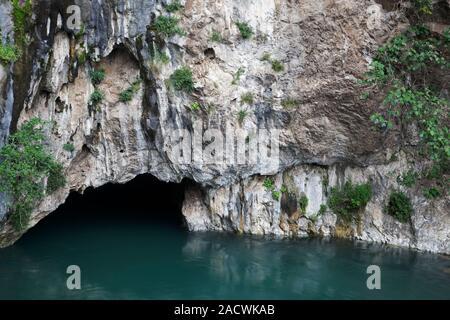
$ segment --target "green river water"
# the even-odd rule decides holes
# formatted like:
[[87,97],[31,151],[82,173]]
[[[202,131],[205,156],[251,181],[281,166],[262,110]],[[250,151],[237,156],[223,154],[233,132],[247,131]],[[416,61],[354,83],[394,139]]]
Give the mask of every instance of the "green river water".
[[[444,256],[358,242],[314,239],[294,240],[280,240],[229,234],[201,233],[188,233],[182,225],[181,214],[177,212],[180,201],[170,193],[180,191],[158,185],[156,195],[144,198],[144,205],[133,205],[142,195],[138,185],[130,187],[127,195],[122,187],[112,187],[99,193],[94,191],[84,197],[76,196],[29,232],[12,247],[0,250],[0,299],[417,299],[450,299],[450,259]],[[378,265],[381,269],[381,290],[368,290],[366,285],[367,275],[366,270],[369,265]],[[66,268],[70,265],[78,265],[81,269],[81,290],[68,291]],[[151,206],[160,199],[170,203],[169,208],[159,205]]]

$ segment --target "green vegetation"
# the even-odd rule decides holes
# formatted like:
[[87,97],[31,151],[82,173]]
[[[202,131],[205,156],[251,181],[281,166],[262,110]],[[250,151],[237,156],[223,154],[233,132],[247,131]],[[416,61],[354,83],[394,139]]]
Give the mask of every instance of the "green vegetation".
[[80,28],[75,34],[75,39],[78,40],[82,39],[86,33],[86,29],[84,24],[82,24]]
[[421,15],[431,15],[433,10],[432,0],[412,0],[412,3],[413,7],[418,14]]
[[21,48],[25,46],[27,41],[26,42],[26,37],[27,27],[31,25],[30,22],[32,14],[32,0],[11,0],[12,10],[12,14],[14,25],[14,31],[16,43]]
[[[365,83],[388,89],[388,93],[384,101],[384,107],[381,112],[374,114],[371,118],[374,123],[385,129],[392,129],[395,123],[417,123],[420,129],[420,136],[426,146],[426,150],[432,160],[439,161],[450,157],[449,101],[439,97],[441,89],[432,84],[433,78],[428,76],[434,69],[448,69],[450,65],[449,53],[446,43],[445,37],[433,33],[424,25],[415,25],[403,34],[396,37],[387,44],[379,49],[370,67]],[[420,11],[427,11],[428,5],[420,1]]]
[[12,62],[16,62],[20,57],[20,53],[16,46],[9,44],[1,44],[0,42],[0,63],[8,64]]
[[399,191],[391,192],[389,199],[387,207],[387,213],[392,216],[396,218],[399,222],[405,223],[409,221],[413,211],[413,208],[410,200],[404,193]]
[[418,174],[414,171],[413,170],[409,170],[409,171],[397,177],[397,182],[405,187],[410,188],[414,186],[418,178]]
[[273,190],[272,192],[272,196],[273,200],[279,201],[281,197],[281,192],[276,190]]
[[251,92],[247,92],[247,93],[241,95],[241,103],[242,105],[246,104],[251,105],[254,103],[254,98],[252,93]]
[[89,74],[91,81],[94,85],[99,85],[105,78],[105,70],[103,69],[97,69],[99,70],[94,69],[89,72]]
[[190,109],[191,111],[196,112],[200,111],[201,109],[201,104],[197,102],[195,102],[191,104]]
[[243,68],[239,68],[235,74],[234,74],[232,82],[232,85],[234,85],[238,84],[242,75],[244,74],[245,70]]
[[271,61],[272,67],[272,69],[276,72],[280,72],[284,71],[284,65],[278,60],[275,59]]
[[126,103],[132,100],[135,94],[139,91],[141,83],[142,82],[141,79],[136,79],[128,88],[120,93],[119,97],[119,101],[123,103]]
[[284,71],[284,66],[282,62],[276,59],[272,59],[271,54],[266,52],[263,55],[260,59],[262,61],[268,62],[271,63],[272,69],[273,70],[276,72],[280,72]]
[[68,152],[73,153],[71,152],[75,151],[75,148],[73,144],[71,143],[67,143],[63,145],[63,149]]
[[307,206],[308,208],[309,201],[308,197],[304,194],[303,193],[298,202],[299,206],[299,208],[304,215],[306,212]]
[[435,162],[431,168],[425,172],[426,179],[427,178],[433,180],[438,180],[442,179],[443,176],[450,171],[450,160],[446,158],[446,160]]
[[223,41],[223,38],[220,32],[213,30],[210,37],[210,41],[220,43]]
[[370,200],[372,196],[372,189],[369,183],[363,184],[358,184],[354,185],[351,181],[347,181],[341,188],[337,187],[332,188],[331,191],[330,197],[328,201],[328,205],[333,212],[345,222],[350,222],[354,221],[358,214],[360,210],[364,208]]
[[171,83],[175,89],[176,90],[180,91],[184,91],[188,93],[191,93],[194,89],[193,75],[191,70],[187,67],[182,67],[178,69],[171,75],[170,79]]
[[424,188],[423,195],[428,199],[433,199],[437,198],[441,196],[441,194],[440,190],[435,187]]
[[180,2],[176,0],[171,3],[165,6],[165,10],[170,13],[173,13],[178,11],[182,9],[183,7],[180,3]]
[[[424,23],[433,12],[433,0],[410,0],[411,6],[407,13],[412,26],[403,33],[395,37],[379,49],[371,64],[364,83],[370,86],[372,91],[376,90],[387,93],[382,106],[371,118],[374,123],[384,130],[403,128],[413,125],[417,127],[421,143],[415,151],[418,155],[432,161],[432,167],[444,165],[439,175],[404,176],[398,182],[410,188],[415,184],[427,185],[440,192],[424,190],[424,194],[430,197],[445,193],[448,188],[449,161],[450,153],[450,101],[442,94],[447,88],[444,78],[450,67],[450,29],[445,30],[442,34],[430,30]],[[427,179],[435,181],[422,181]]]
[[253,31],[251,27],[245,22],[236,22],[236,26],[237,26],[243,39],[250,39],[253,35]]
[[184,36],[185,32],[178,26],[179,21],[178,18],[166,16],[158,16],[155,21],[153,25],[154,30],[160,35],[167,38],[176,35]]
[[241,126],[248,115],[248,113],[245,109],[241,109],[240,111],[239,109],[238,116],[238,121]]
[[327,205],[323,204],[321,204],[320,208],[317,215],[320,216],[326,213],[327,207]]
[[273,191],[275,189],[275,185],[273,179],[269,178],[265,178],[264,183],[263,181],[263,185],[267,192],[268,191]]
[[77,56],[77,60],[79,65],[82,65],[87,61],[88,55],[85,49],[82,49],[82,50],[78,52]]
[[272,178],[266,177],[263,183],[263,187],[265,188],[267,192],[270,192],[273,200],[278,201],[280,200],[282,192],[283,193],[289,192],[288,191],[286,186],[281,186],[283,187],[279,190],[276,190],[275,185],[275,184]]
[[101,91],[97,89],[96,88],[92,94],[91,93],[90,101],[91,107],[92,105],[95,109],[96,108],[101,104],[105,97],[104,93]]
[[370,94],[369,92],[365,92],[360,95],[360,100],[368,100],[370,98]]
[[287,186],[283,184],[280,190],[281,193],[284,194],[289,192]]
[[298,106],[299,102],[297,100],[290,98],[286,98],[288,99],[283,99],[281,102],[282,107],[288,109],[294,108]]
[[155,62],[164,64],[165,65],[169,63],[170,62],[170,58],[166,53],[161,51],[162,50],[155,50],[154,59]]
[[[28,225],[30,217],[32,211],[44,196],[45,192],[50,193],[64,186],[65,182],[62,167],[45,148],[46,137],[44,128],[47,123],[37,118],[34,118],[23,124],[20,129],[9,137],[8,142],[0,151],[0,192],[5,192],[11,201],[9,206],[11,223],[15,230],[19,232],[25,229]],[[44,184],[47,178],[47,185]]]

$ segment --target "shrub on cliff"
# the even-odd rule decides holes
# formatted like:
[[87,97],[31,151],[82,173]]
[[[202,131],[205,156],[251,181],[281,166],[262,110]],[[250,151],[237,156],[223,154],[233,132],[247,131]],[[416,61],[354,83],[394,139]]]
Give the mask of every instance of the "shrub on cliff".
[[412,213],[413,212],[413,208],[410,200],[404,193],[399,191],[391,192],[389,199],[388,204],[386,209],[388,214],[394,217],[399,221],[405,223],[409,221]]
[[23,124],[21,128],[17,132],[10,136],[8,142],[0,151],[0,192],[6,193],[10,202],[10,220],[13,227],[19,232],[28,226],[30,215],[33,209],[44,196],[45,192],[50,193],[54,192],[65,184],[62,165],[57,162],[45,147],[46,138],[45,133],[45,127],[47,123],[37,118],[34,118]]
[[308,206],[309,202],[309,201],[308,197],[304,194],[300,197],[299,202],[299,208],[303,214],[306,214],[306,210]]
[[183,5],[177,0],[176,0],[169,4],[168,4],[164,7],[167,12],[172,13],[176,12],[182,9],[183,7]]
[[178,69],[171,75],[170,79],[173,86],[176,90],[180,91],[184,91],[188,93],[192,92],[194,89],[193,75],[191,70],[187,67],[183,67]]
[[253,31],[251,27],[245,22],[236,22],[236,25],[240,32],[242,38],[245,39],[249,39],[252,37],[253,33]]
[[341,187],[335,187],[331,189],[330,197],[328,201],[328,205],[335,214],[339,217],[345,222],[351,222],[357,218],[357,214],[364,208],[370,200],[372,196],[372,189],[369,183],[363,184],[353,184],[350,180]]
[[[427,0],[411,0],[406,13],[411,25],[405,32],[392,38],[389,42],[379,48],[371,64],[364,83],[371,86],[371,90],[383,93],[387,93],[383,103],[378,111],[371,116],[372,121],[384,131],[394,128],[398,129],[407,128],[414,124],[418,130],[418,136],[422,142],[416,150],[417,156],[429,158],[434,164],[448,161],[450,157],[450,138],[449,115],[450,101],[443,93],[447,88],[444,74],[447,74],[450,67],[450,27],[442,33],[432,31],[425,22],[431,19],[436,11],[437,1]],[[445,178],[435,180],[438,185]],[[442,174],[449,175],[448,170]]]
[[130,86],[119,94],[119,101],[123,103],[126,103],[131,101],[136,93],[138,92],[140,88],[141,81],[142,80],[138,79],[134,81],[131,86]]
[[171,37],[176,35],[177,34],[183,36],[185,33],[178,24],[179,20],[178,19],[174,17],[164,16],[158,16],[155,21],[153,25],[154,30],[160,35],[163,37]]
[[92,70],[89,72],[90,78],[93,84],[95,85],[99,85],[105,78],[105,71],[104,69],[101,69],[97,70]]
[[19,59],[20,55],[20,54],[18,50],[14,45],[8,44],[1,44],[0,42],[0,63],[4,63],[6,64],[17,61]]
[[97,89],[91,94],[90,101],[90,105],[96,109],[97,109],[98,105],[101,104],[101,103],[105,97],[104,93],[101,91]]

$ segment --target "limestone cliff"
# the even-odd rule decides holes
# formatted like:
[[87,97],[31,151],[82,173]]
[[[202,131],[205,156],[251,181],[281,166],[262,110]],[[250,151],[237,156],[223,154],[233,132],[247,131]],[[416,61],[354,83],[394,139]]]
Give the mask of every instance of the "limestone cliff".
[[[38,117],[55,122],[48,148],[65,167],[67,186],[47,198],[33,211],[30,228],[64,202],[71,191],[81,192],[89,187],[98,187],[107,183],[124,183],[143,173],[149,173],[164,181],[181,182],[184,178],[194,181],[186,191],[183,212],[190,230],[211,230],[282,236],[340,236],[397,245],[450,254],[450,214],[448,197],[430,201],[416,190],[407,190],[398,184],[397,176],[413,168],[420,171],[424,164],[413,159],[402,148],[404,137],[399,131],[381,132],[369,120],[383,98],[361,99],[362,89],[357,80],[363,76],[377,48],[409,25],[403,13],[375,0],[310,0],[298,1],[276,0],[185,0],[179,13],[168,13],[166,7],[169,1],[141,0],[68,1],[47,0],[34,3],[29,44],[21,61],[12,66],[0,65],[0,144],[4,142],[6,135],[31,118]],[[257,139],[255,128],[279,132],[275,142],[279,149],[279,162],[271,158],[242,164],[235,161],[178,161],[176,146],[179,141],[172,133],[183,128],[192,134],[198,129],[201,134],[213,129],[240,134],[249,146]],[[370,181],[375,194],[363,212],[361,222],[344,228],[338,224],[336,215],[330,209],[317,215],[329,195],[330,188],[350,179],[355,182]],[[410,195],[415,210],[410,223],[404,224],[383,212],[387,196],[392,189],[402,189]],[[162,37],[152,28],[157,16],[178,16],[185,35]],[[192,70],[195,85],[191,93],[177,92],[167,83],[173,73],[185,65]],[[0,245],[9,245],[21,236],[8,222],[5,209],[1,210],[4,217],[0,232]],[[70,15],[65,8],[74,4],[80,7],[82,22],[80,30],[72,30],[66,26]],[[1,30],[12,35],[9,1],[0,0]],[[266,176],[271,176],[278,191],[284,186],[290,190],[275,198],[263,185]],[[246,21],[254,33],[250,40],[242,39],[237,21]],[[93,90],[101,90],[106,96],[96,108],[89,107]],[[91,80],[90,71],[105,70],[105,79],[95,87]],[[131,101],[122,102],[119,95],[136,83]],[[309,204],[305,212],[299,214],[298,201],[303,194],[309,198]],[[253,101],[248,105],[241,103],[242,95],[251,92]],[[283,71],[274,71],[271,61],[280,62]],[[207,149],[209,142],[204,141],[193,148]],[[69,143],[75,148],[69,152],[62,147]],[[169,59],[167,64],[158,60],[162,54]],[[221,35],[215,42],[211,37],[214,33]],[[202,107],[198,110],[191,107],[193,103]],[[237,148],[240,143],[236,140],[231,144]]]

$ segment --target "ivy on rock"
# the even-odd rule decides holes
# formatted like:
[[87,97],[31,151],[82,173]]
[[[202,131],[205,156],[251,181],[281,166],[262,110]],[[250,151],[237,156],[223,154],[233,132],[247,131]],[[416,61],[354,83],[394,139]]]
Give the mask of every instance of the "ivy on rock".
[[27,122],[15,133],[10,136],[7,143],[0,151],[0,192],[4,192],[7,196],[9,200],[10,221],[15,230],[19,232],[27,228],[32,211],[44,196],[53,192],[64,186],[66,182],[64,177],[62,165],[56,161],[47,149],[45,145],[47,138],[45,134],[45,129],[48,123],[38,118],[33,118]]

